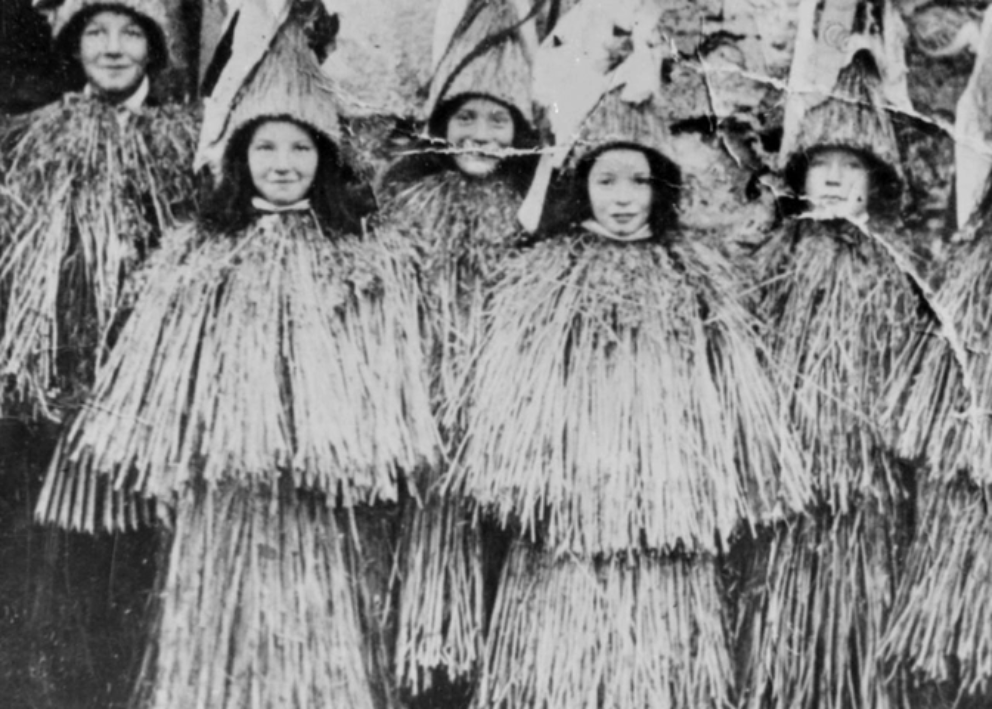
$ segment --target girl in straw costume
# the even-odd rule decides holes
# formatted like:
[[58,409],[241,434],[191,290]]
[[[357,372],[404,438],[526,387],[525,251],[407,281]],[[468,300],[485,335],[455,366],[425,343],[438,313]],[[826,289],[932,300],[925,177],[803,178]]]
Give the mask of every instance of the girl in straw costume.
[[716,559],[736,529],[803,508],[809,492],[800,456],[777,410],[772,383],[763,367],[753,320],[737,297],[729,267],[719,255],[684,238],[675,214],[681,173],[658,149],[666,135],[651,100],[633,105],[612,87],[585,117],[576,143],[558,176],[568,184],[568,209],[553,210],[531,246],[503,262],[487,313],[486,333],[467,395],[472,401],[470,424],[459,462],[446,478],[446,488],[472,500],[518,534],[500,580],[475,702],[478,707],[723,707],[729,703],[732,673]]
[[167,65],[169,28],[163,3],[152,0],[68,0],[55,12],[54,45],[72,68],[85,74],[86,87],[9,125],[2,162],[6,206],[1,223],[0,282],[5,290],[0,306],[0,373],[9,379],[0,396],[0,411],[37,413],[54,420],[86,394],[121,302],[120,295],[124,277],[158,245],[163,231],[192,209],[192,159],[196,144],[198,119],[189,106],[149,106],[150,81]]
[[898,360],[899,368],[889,387],[887,419],[896,438],[898,453],[921,462],[916,514],[918,521],[883,649],[885,660],[909,672],[915,685],[950,693],[956,706],[987,706],[992,686],[992,633],[988,622],[992,606],[992,569],[987,561],[992,535],[992,519],[989,514],[989,494],[992,484],[992,364],[990,360],[992,285],[988,272],[992,253],[992,191],[988,190],[978,207],[974,240],[960,245],[937,277],[941,284],[934,300],[939,322],[918,331]]
[[362,228],[346,194],[351,177],[337,117],[337,96],[320,71],[297,17],[290,17],[240,93],[229,120],[221,182],[199,221],[175,234],[150,267],[145,290],[101,373],[92,400],[65,436],[60,464],[51,469],[38,513],[69,524],[118,526],[146,498],[175,506],[174,537],[162,582],[161,605],[142,698],[150,707],[269,708],[332,706],[370,708],[376,704],[362,633],[359,600],[350,580],[363,560],[354,556],[352,509],[398,498],[405,474],[436,463],[438,444],[420,352],[418,298],[408,254],[401,247],[354,236]]
[[840,73],[832,96],[808,113],[786,170],[787,181],[799,198],[796,213],[763,248],[763,306],[768,320],[773,363],[791,381],[787,405],[812,460],[817,492],[817,514],[781,529],[756,557],[742,615],[741,706],[802,708],[897,707],[905,700],[898,680],[888,687],[876,661],[891,610],[907,533],[907,505],[912,486],[880,422],[885,382],[896,372],[898,355],[930,317],[913,276],[912,259],[904,239],[894,238],[894,212],[899,198],[898,150],[891,124],[879,100],[879,71],[870,52],[861,49]]
[[[48,692],[61,690],[105,705],[126,681],[128,659],[143,640],[135,620],[149,591],[151,536],[85,537],[29,527],[43,469],[53,453],[56,424],[84,399],[124,303],[122,292],[128,274],[158,246],[164,231],[193,208],[192,164],[199,120],[191,106],[155,106],[149,89],[170,61],[168,46],[175,28],[168,21],[164,4],[155,0],[67,0],[54,11],[54,46],[69,72],[86,84],[81,91],[7,123],[0,131],[0,411],[4,425],[18,426],[19,444],[31,453],[25,464],[0,470],[4,483],[0,508],[10,504],[15,514],[0,513],[3,564],[9,579],[22,575],[23,583],[5,585],[1,602],[13,620],[1,640],[0,654],[25,663],[4,674]],[[31,703],[61,701],[55,696],[27,700]],[[5,686],[3,695],[17,703]]]
[[[523,23],[512,0],[475,0],[463,4],[464,15],[453,17],[447,2],[438,7],[434,74],[429,95],[428,139],[412,154],[400,159],[385,175],[382,186],[384,227],[417,250],[423,268],[422,277],[427,297],[427,334],[432,357],[432,398],[437,412],[456,392],[478,342],[488,278],[507,248],[521,236],[515,218],[533,170],[534,158],[522,151],[535,145],[530,88],[530,57],[535,43],[532,22]],[[396,654],[400,682],[416,694],[431,686],[439,669],[451,679],[465,678],[475,667],[481,647],[484,585],[480,536],[459,504],[440,499],[433,491],[440,469],[422,482],[427,493],[425,508],[408,505],[404,518],[399,624]],[[461,438],[462,411],[452,409],[443,424],[448,451],[453,451]],[[497,539],[485,557],[499,557]]]

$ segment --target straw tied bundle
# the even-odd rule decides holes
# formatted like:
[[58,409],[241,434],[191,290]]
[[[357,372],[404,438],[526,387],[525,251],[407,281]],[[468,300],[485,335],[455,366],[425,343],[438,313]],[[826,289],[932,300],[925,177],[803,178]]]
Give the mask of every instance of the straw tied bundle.
[[805,469],[777,407],[772,385],[760,358],[751,319],[732,295],[732,280],[719,275],[723,260],[699,246],[616,245],[585,234],[564,243],[544,242],[508,264],[491,309],[491,325],[472,388],[473,422],[459,464],[447,479],[447,488],[468,496],[503,520],[518,519],[525,533],[539,533],[549,547],[587,554],[623,553],[633,549],[713,551],[726,542],[740,523],[760,523],[803,508],[810,494]]
[[772,270],[767,275],[763,304],[769,323],[774,364],[791,386],[790,410],[813,464],[818,492],[830,509],[846,513],[861,495],[901,495],[899,473],[890,466],[889,457],[877,455],[878,449],[888,443],[879,425],[886,382],[892,376],[896,360],[919,328],[928,324],[920,315],[921,302],[906,273],[897,266],[887,248],[876,240],[885,236],[865,233],[851,223],[801,220],[767,247],[777,251],[777,257],[767,258]]
[[[434,406],[440,415],[444,402],[456,397],[470,371],[482,337],[487,288],[508,248],[520,236],[514,222],[520,198],[503,179],[481,181],[464,176],[459,170],[450,169],[428,177],[398,192],[388,206],[387,220],[418,253],[427,300]],[[444,668],[450,678],[463,677],[473,671],[481,653],[483,590],[480,540],[463,508],[432,493],[422,509],[409,509],[404,522],[405,545],[397,647],[397,664],[400,683],[418,693],[431,686],[433,668]],[[444,419],[450,448],[457,444],[464,408],[452,407]]]
[[523,541],[513,547],[501,581],[501,590],[492,623],[499,630],[488,645],[487,669],[479,680],[476,705],[488,707],[570,707],[578,709],[605,707],[644,707],[659,708],[731,706],[728,691],[732,669],[724,631],[721,596],[716,563],[712,559],[667,557],[645,554],[619,555],[609,560],[585,561],[570,557],[556,559]]
[[[189,167],[197,140],[197,118],[186,108],[147,109],[119,123],[115,107],[74,95],[37,113],[8,156],[6,182],[14,207],[5,211],[5,248],[0,258],[0,274],[5,290],[3,337],[0,341],[0,371],[13,377],[15,397],[51,416],[47,401],[52,394],[70,397],[89,386],[117,306],[123,277],[156,245],[160,230],[173,224],[177,214],[190,209],[194,190]],[[0,407],[12,406],[9,394]]]
[[[288,473],[295,487],[320,491],[345,505],[396,499],[398,476],[434,461],[438,436],[431,415],[420,350],[417,290],[402,249],[352,237],[322,235],[308,214],[263,217],[241,238],[215,238],[193,246],[182,259],[167,253],[120,337],[95,388],[93,404],[81,413],[67,434],[60,466],[49,475],[37,508],[41,517],[75,529],[95,529],[105,485],[134,499],[152,497],[169,501],[194,480],[271,483],[275,474]],[[120,513],[101,520],[104,527],[124,528],[127,517]]]
[[349,580],[344,538],[325,502],[314,496],[252,483],[227,483],[211,489],[199,486],[186,492],[180,501],[158,626],[158,642],[146,659],[142,705],[150,708],[231,709],[299,708],[345,706],[357,709],[374,709],[368,676],[360,650],[362,643],[358,608]]

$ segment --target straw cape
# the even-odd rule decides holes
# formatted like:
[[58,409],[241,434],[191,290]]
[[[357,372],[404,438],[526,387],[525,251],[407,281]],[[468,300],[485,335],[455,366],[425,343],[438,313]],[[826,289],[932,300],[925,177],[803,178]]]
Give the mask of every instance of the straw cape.
[[[504,162],[490,175],[479,179],[462,173],[448,156],[439,154],[402,159],[386,177],[383,225],[417,250],[426,298],[427,339],[431,353],[432,400],[450,452],[458,446],[465,411],[455,406],[442,413],[444,403],[459,397],[479,343],[490,278],[495,266],[521,234],[515,219],[522,197]],[[399,681],[417,695],[431,687],[436,673],[443,670],[453,680],[469,678],[481,654],[484,606],[483,571],[480,534],[458,500],[441,499],[434,488],[443,470],[439,465],[421,483],[427,494],[423,508],[407,504],[404,517],[396,662]],[[533,23],[518,13],[519,4],[509,0],[440,3],[436,17],[433,58],[434,72],[427,104],[428,130],[435,138],[444,136],[449,106],[465,96],[482,96],[502,102],[515,113],[517,136],[533,119],[530,69],[536,37]],[[417,175],[407,166],[426,165],[431,171]]]
[[904,355],[899,375],[890,383],[889,418],[903,454],[924,461],[928,466],[920,485],[917,532],[907,555],[907,568],[885,644],[885,659],[910,671],[916,681],[957,682],[963,694],[985,694],[992,688],[992,637],[984,620],[992,610],[987,585],[992,577],[985,559],[992,521],[988,515],[990,475],[990,424],[987,412],[992,408],[992,369],[989,357],[989,308],[992,303],[992,281],[987,272],[992,253],[992,241],[984,230],[975,242],[962,246],[951,262],[937,296],[938,311],[949,315],[950,333],[934,325],[920,331]]
[[[502,174],[481,180],[464,175],[453,166],[406,185],[395,185],[395,192],[384,206],[383,229],[416,250],[426,297],[427,334],[431,356],[432,403],[451,451],[458,445],[464,411],[443,405],[458,398],[480,342],[489,288],[499,262],[522,235],[514,219],[522,197]],[[481,651],[482,611],[482,573],[478,535],[458,504],[453,507],[430,493],[424,509],[406,514],[397,660],[400,681],[418,692],[431,686],[430,669],[444,668],[451,677],[463,677],[472,671]],[[439,476],[436,470],[420,484],[428,490]]]
[[118,312],[119,296],[126,276],[158,245],[162,233],[193,208],[194,183],[190,167],[197,140],[198,115],[189,107],[144,108],[120,121],[117,108],[81,95],[70,95],[35,112],[4,158],[7,206],[0,214],[5,249],[0,256],[0,279],[5,293],[2,303],[3,331],[0,340],[0,371],[13,381],[0,397],[0,410],[61,417],[60,407],[70,405],[85,395]]
[[435,460],[437,440],[419,360],[417,294],[410,270],[381,243],[321,232],[309,213],[260,218],[239,238],[202,240],[193,228],[185,233],[186,254],[169,249],[151,266],[146,289],[108,360],[92,399],[64,437],[61,466],[50,474],[38,506],[41,518],[75,529],[124,528],[130,524],[129,506],[118,507],[112,494],[170,502],[194,481],[273,482],[272,475],[288,474],[296,487],[320,491],[345,505],[397,499],[401,471],[412,471]]
[[539,535],[549,549],[584,555],[617,554],[641,548],[667,552],[715,553],[742,524],[755,526],[804,508],[810,494],[801,459],[779,414],[774,389],[763,366],[752,319],[734,296],[736,285],[719,255],[699,246],[619,245],[580,231],[542,243],[507,264],[490,308],[491,320],[474,378],[472,428],[459,463],[445,483],[505,521],[518,523],[526,535]]

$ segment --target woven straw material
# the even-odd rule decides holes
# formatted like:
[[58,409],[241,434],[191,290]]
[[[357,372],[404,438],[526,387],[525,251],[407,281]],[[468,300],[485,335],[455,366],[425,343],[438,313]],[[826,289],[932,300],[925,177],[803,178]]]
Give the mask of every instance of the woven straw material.
[[639,144],[662,154],[669,147],[670,137],[662,117],[655,108],[653,101],[635,105],[622,100],[622,89],[616,89],[603,96],[582,123],[577,137],[565,162],[565,169],[573,169],[586,154],[603,146],[618,142]]
[[53,36],[57,41],[61,41],[61,34],[73,19],[81,12],[89,8],[106,6],[110,8],[119,7],[130,11],[149,19],[157,25],[165,38],[172,35],[166,5],[162,0],[66,0],[56,11],[53,27]]
[[906,669],[918,680],[934,682],[955,682],[963,694],[986,694],[992,686],[992,633],[989,619],[992,614],[992,570],[988,550],[992,544],[992,520],[989,515],[987,494],[963,485],[938,482],[925,485],[920,495],[917,534],[908,554],[906,573],[900,587],[895,610],[885,639],[884,658]]
[[567,556],[553,561],[552,555],[519,542],[512,550],[500,583],[487,649],[486,662],[478,684],[473,707],[540,707],[544,709],[597,709],[601,707],[704,708],[729,706],[732,676],[716,566],[710,557],[687,560],[638,555],[606,561],[585,561]]
[[754,322],[737,296],[737,287],[722,256],[690,241],[671,249],[648,243],[621,245],[581,232],[546,241],[506,264],[503,279],[494,290],[490,324],[470,390],[471,422],[462,457],[445,482],[449,490],[472,499],[506,523],[517,519],[526,534],[541,533],[550,548],[563,548],[584,554],[606,554],[644,547],[654,550],[717,550],[741,524],[757,524],[803,509],[810,496],[809,480],[787,423],[779,412],[772,379],[764,367]]
[[357,606],[344,557],[342,536],[324,500],[299,497],[293,492],[274,493],[252,485],[231,484],[215,488],[189,490],[179,500],[176,526],[155,634],[146,705],[149,709],[295,709],[344,706],[359,709],[374,708],[363,653]]
[[935,326],[921,330],[903,352],[890,385],[886,411],[900,453],[907,457],[924,456],[930,465],[929,476],[946,481],[952,481],[960,471],[965,471],[979,485],[992,484],[992,416],[992,361],[989,356],[992,339],[992,280],[987,267],[992,259],[992,239],[980,238],[953,260],[935,300],[936,307],[950,316],[953,337],[957,338],[958,347]]
[[892,445],[879,421],[883,410],[885,385],[893,375],[897,359],[918,331],[930,325],[908,276],[901,270],[880,238],[890,245],[899,243],[889,235],[865,233],[850,223],[799,220],[775,236],[766,247],[763,305],[769,327],[772,362],[785,380],[791,383],[787,404],[802,438],[803,448],[811,455],[819,496],[833,510],[845,512],[863,496],[899,494],[898,475],[887,456],[878,456],[878,449]]
[[193,239],[185,255],[166,254],[148,277],[149,286],[121,334],[95,388],[92,406],[83,411],[67,433],[64,459],[53,466],[38,504],[41,518],[88,530],[97,523],[70,500],[94,497],[103,478],[117,491],[169,501],[193,480],[273,483],[273,474],[289,474],[296,487],[322,491],[346,505],[396,499],[399,476],[435,462],[439,442],[431,413],[419,333],[418,297],[409,257],[402,245],[321,233],[308,213],[263,216],[237,238],[207,238],[202,244]]
[[334,84],[321,70],[314,53],[309,47],[305,31],[301,23],[292,19],[283,24],[268,51],[235,98],[234,104],[221,145],[226,146],[232,136],[248,123],[261,118],[285,116],[302,123],[323,134],[336,144],[341,144],[339,92]]
[[804,117],[793,153],[794,158],[813,149],[831,147],[852,149],[872,155],[894,172],[893,177],[898,176],[901,162],[898,145],[892,123],[884,107],[879,80],[866,71],[861,62],[855,61],[840,71],[834,90],[826,100],[811,109]]
[[[445,403],[459,398],[481,343],[490,282],[498,272],[498,265],[521,235],[515,217],[521,198],[503,178],[473,179],[453,168],[406,185],[387,186],[398,190],[387,198],[384,213],[385,228],[416,249],[422,266],[421,277],[426,297],[427,333],[431,357],[432,400],[439,419],[442,415],[448,450],[456,449],[467,411],[455,405],[442,412]],[[473,671],[481,652],[483,622],[482,575],[479,534],[458,501],[440,499],[431,491],[424,507],[408,511],[404,520],[405,549],[402,558],[397,666],[400,683],[418,694],[430,686],[431,670],[443,667],[450,678],[464,677]],[[441,469],[436,468],[425,485],[434,485]]]
[[[197,138],[198,117],[187,108],[171,107],[144,110],[120,123],[114,108],[76,94],[39,110],[4,160],[6,168],[6,207],[1,212],[5,246],[0,258],[0,277],[3,283],[3,336],[0,340],[0,371],[13,376],[13,398],[26,400],[24,406],[54,416],[47,406],[50,397],[71,401],[84,396],[118,310],[123,279],[157,243],[160,233],[193,207],[194,184],[190,168]],[[0,401],[0,410],[13,406],[9,392]]]
[[900,559],[895,558],[901,542],[895,503],[869,503],[837,518],[800,523],[779,532],[749,581],[757,593],[742,600],[746,622],[739,655],[747,660],[742,668],[739,706],[745,709],[846,709],[850,707],[900,708],[901,686],[897,678],[884,671],[877,660],[894,601]]
[[511,0],[472,0],[468,5],[460,26],[438,64],[431,82],[426,112],[429,117],[444,103],[465,94],[480,94],[489,96],[517,109],[528,123],[534,122],[531,89],[531,62],[517,31],[502,33],[517,24],[521,20]]

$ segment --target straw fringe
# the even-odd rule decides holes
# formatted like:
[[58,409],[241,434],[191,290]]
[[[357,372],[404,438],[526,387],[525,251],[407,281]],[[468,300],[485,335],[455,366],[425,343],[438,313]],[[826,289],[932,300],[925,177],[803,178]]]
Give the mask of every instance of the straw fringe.
[[3,211],[6,245],[0,259],[0,278],[3,282],[3,336],[0,340],[0,371],[13,377],[13,393],[0,396],[0,409],[25,409],[58,419],[49,399],[73,400],[85,396],[117,312],[120,289],[124,278],[156,244],[161,230],[173,226],[177,217],[192,207],[194,188],[190,166],[196,145],[198,119],[189,109],[178,107],[148,109],[118,125],[116,108],[74,95],[38,111],[5,160],[9,208]]
[[879,242],[851,224],[801,220],[771,241],[763,258],[767,269],[762,307],[768,320],[773,361],[792,391],[788,404],[805,448],[812,457],[819,494],[831,509],[846,514],[860,497],[900,495],[900,475],[887,456],[876,456],[877,447],[895,444],[885,436],[887,429],[878,423],[882,417],[886,382],[892,377],[899,358],[918,331],[930,327],[930,318],[920,313],[921,302],[909,279]]
[[877,662],[885,629],[893,605],[899,560],[896,556],[899,544],[898,510],[891,504],[872,502],[854,509],[850,515],[801,523],[779,530],[749,582],[756,588],[742,602],[744,624],[738,631],[742,645],[741,696],[738,705],[743,709],[845,709],[852,706],[879,709],[903,705],[901,678],[887,676]]
[[616,245],[586,234],[541,244],[505,265],[505,279],[494,291],[491,322],[471,391],[474,418],[461,459],[446,481],[448,490],[470,497],[505,522],[518,518],[525,534],[540,533],[550,546],[585,553],[625,552],[642,544],[653,550],[716,550],[742,522],[757,524],[803,509],[810,496],[805,468],[778,408],[769,374],[763,367],[753,321],[738,300],[724,260],[695,243],[671,248],[649,244]]
[[408,509],[404,526],[405,549],[402,558],[403,574],[401,578],[400,622],[396,653],[399,682],[417,695],[431,688],[433,671],[443,669],[449,678],[455,680],[471,675],[482,653],[484,618],[482,555],[480,534],[461,505],[432,494],[423,508]]
[[147,708],[276,709],[334,706],[371,709],[374,705],[362,656],[362,640],[356,606],[344,560],[341,535],[324,501],[297,496],[292,492],[277,493],[260,486],[236,484],[190,491],[180,501],[157,633],[153,674]]
[[[91,405],[75,420],[66,438],[64,459],[53,466],[38,506],[40,518],[80,528],[67,501],[74,485],[91,489],[105,477],[115,491],[168,501],[192,481],[272,482],[274,470],[290,474],[296,487],[322,491],[346,505],[396,498],[399,476],[435,461],[438,447],[420,351],[417,291],[405,252],[382,243],[320,233],[309,214],[264,217],[238,239],[214,238],[194,247],[182,262],[152,271],[148,292],[140,299],[104,369]],[[81,528],[92,529],[98,520],[86,517]]]
[[709,558],[663,558],[637,554],[606,561],[584,561],[574,557],[553,558],[552,554],[519,542],[513,548],[501,581],[483,670],[473,705],[479,709],[493,707],[540,707],[544,709],[597,709],[601,707],[728,707],[732,675],[715,562]]
[[908,567],[897,598],[896,610],[888,629],[883,650],[887,660],[907,669],[916,680],[957,683],[962,694],[985,694],[992,688],[992,567],[987,550],[992,546],[992,519],[989,515],[987,494],[967,484],[939,482],[926,485],[921,496],[918,531],[908,555]]

